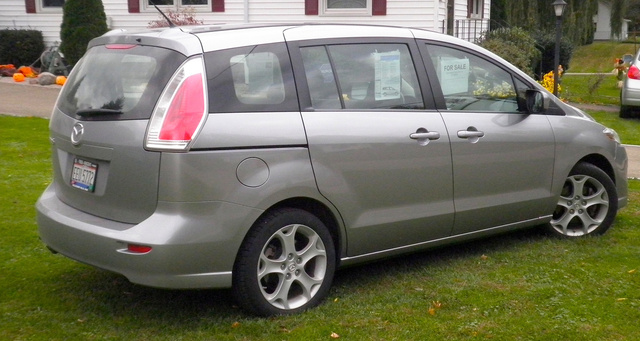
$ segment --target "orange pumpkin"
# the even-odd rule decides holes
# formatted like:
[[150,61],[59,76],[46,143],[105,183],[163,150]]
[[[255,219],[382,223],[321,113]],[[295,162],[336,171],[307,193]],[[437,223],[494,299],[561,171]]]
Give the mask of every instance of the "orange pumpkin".
[[25,79],[25,75],[19,72],[16,72],[13,76],[13,80],[16,82],[23,82]]
[[18,72],[22,73],[25,77],[31,78],[35,78],[36,76],[35,72],[34,71],[31,67],[23,66],[18,69]]
[[57,85],[61,85],[61,86],[65,84],[66,80],[66,77],[64,76],[57,76],[56,79],[56,83]]

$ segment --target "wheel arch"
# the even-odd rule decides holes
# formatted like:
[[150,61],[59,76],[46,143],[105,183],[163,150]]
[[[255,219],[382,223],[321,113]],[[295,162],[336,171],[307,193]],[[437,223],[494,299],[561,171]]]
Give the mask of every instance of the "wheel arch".
[[[333,241],[336,254],[336,266],[338,266],[343,253],[344,246],[346,245],[346,241],[344,239],[345,234],[341,232],[342,228],[338,214],[333,212],[326,204],[315,199],[307,197],[292,197],[276,203],[268,208],[255,220],[254,224],[262,220],[268,215],[277,210],[285,208],[293,208],[303,210],[317,217],[328,229]],[[253,227],[248,229],[242,243],[244,243],[244,241]]]
[[577,164],[581,162],[589,163],[599,168],[607,174],[612,181],[613,181],[615,185],[617,181],[613,167],[609,161],[603,155],[597,154],[591,154],[585,156],[576,163]]

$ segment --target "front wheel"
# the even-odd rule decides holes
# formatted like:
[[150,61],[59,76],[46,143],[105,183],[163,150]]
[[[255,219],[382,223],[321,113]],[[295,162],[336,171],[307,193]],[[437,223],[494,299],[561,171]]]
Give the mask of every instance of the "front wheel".
[[315,216],[305,211],[297,209],[282,209],[271,213],[255,224],[243,243],[237,257],[233,274],[233,292],[238,303],[246,310],[257,315],[266,316],[297,313],[317,305],[327,294],[331,285],[336,265],[336,258],[333,240],[326,226]]
[[548,228],[553,234],[565,237],[577,237],[601,234],[607,231],[612,224],[617,212],[618,198],[614,183],[606,173],[594,165],[587,163],[579,163],[574,167],[565,181],[559,200]]

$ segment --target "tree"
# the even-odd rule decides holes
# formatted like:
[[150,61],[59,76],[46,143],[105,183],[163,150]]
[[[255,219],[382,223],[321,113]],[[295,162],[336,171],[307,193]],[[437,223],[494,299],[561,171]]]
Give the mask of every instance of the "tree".
[[624,17],[628,6],[628,0],[600,0],[603,2],[608,4],[611,10],[610,17],[611,38],[618,38],[621,36]]
[[75,65],[85,52],[88,44],[90,40],[103,34],[108,31],[104,9],[102,0],[66,0],[63,7],[63,20],[61,26],[61,39],[60,50],[64,55],[67,62],[71,65]]

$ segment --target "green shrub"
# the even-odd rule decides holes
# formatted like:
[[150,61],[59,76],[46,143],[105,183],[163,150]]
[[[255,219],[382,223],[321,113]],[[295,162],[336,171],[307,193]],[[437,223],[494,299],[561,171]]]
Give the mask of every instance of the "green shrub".
[[101,0],[66,0],[63,9],[63,21],[61,27],[61,40],[60,51],[64,54],[66,59],[69,64],[74,65],[83,55],[86,51],[87,46],[90,40],[96,37],[100,36],[108,31],[104,7]]
[[514,28],[500,28],[492,31],[488,31],[479,43],[479,45],[493,52],[513,64],[524,72],[532,76],[536,65],[540,62],[541,53],[535,46],[535,41],[531,34],[521,28],[516,27]]
[[45,48],[42,32],[35,30],[0,29],[0,64],[12,64],[17,67],[22,66],[28,66],[37,61]]

